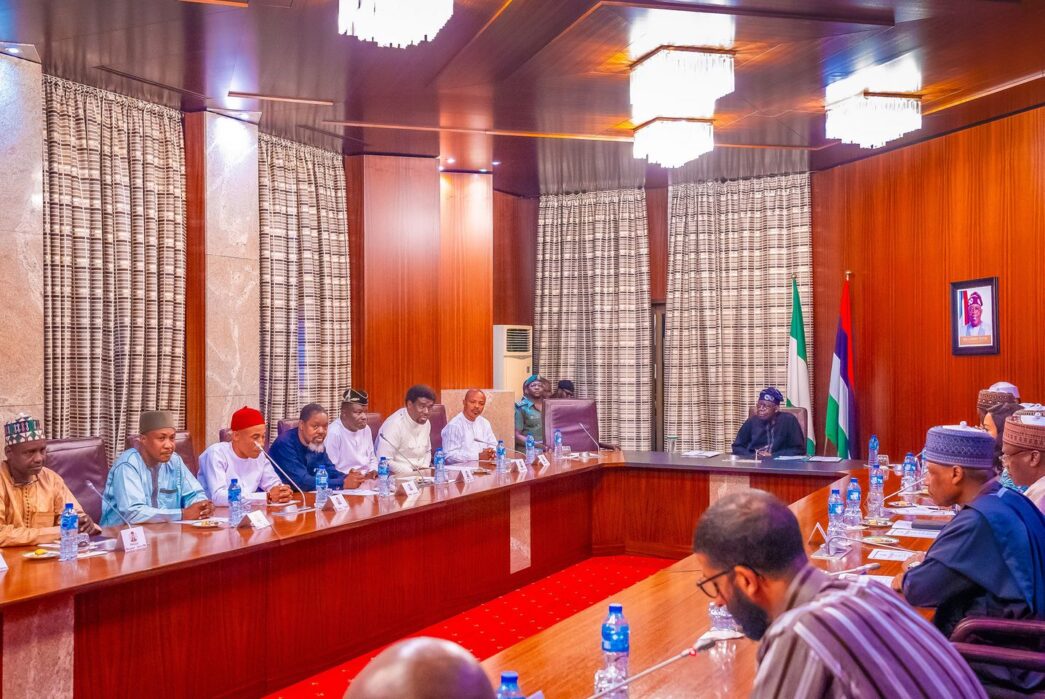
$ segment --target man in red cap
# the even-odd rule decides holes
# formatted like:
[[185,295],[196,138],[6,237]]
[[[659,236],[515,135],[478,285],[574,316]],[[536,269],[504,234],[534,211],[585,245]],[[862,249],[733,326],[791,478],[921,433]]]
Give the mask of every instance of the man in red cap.
[[200,456],[199,479],[210,499],[218,506],[228,506],[228,486],[233,478],[237,479],[244,495],[260,491],[266,491],[268,502],[287,502],[291,497],[291,488],[283,483],[263,454],[260,446],[265,434],[265,421],[261,411],[245,406],[233,413],[230,427],[232,431],[231,442],[219,442],[207,448]]

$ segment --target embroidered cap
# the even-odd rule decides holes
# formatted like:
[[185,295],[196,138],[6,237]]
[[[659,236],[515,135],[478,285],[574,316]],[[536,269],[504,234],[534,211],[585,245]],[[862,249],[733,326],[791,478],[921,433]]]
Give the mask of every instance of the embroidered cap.
[[40,421],[21,412],[15,419],[5,423],[4,429],[6,446],[24,443],[45,439],[42,425]]
[[343,393],[342,404],[353,404],[368,405],[368,393],[365,391],[349,388]]
[[995,439],[986,431],[962,425],[935,426],[928,430],[924,452],[924,459],[942,465],[959,466],[975,469],[994,469]]
[[767,387],[760,392],[759,397],[759,401],[763,400],[772,402],[778,406],[783,400],[783,396],[777,388],[773,387]]
[[1045,412],[1038,410],[1023,410],[1017,412],[1007,420],[1004,432],[1003,443],[1023,449],[1045,451]]

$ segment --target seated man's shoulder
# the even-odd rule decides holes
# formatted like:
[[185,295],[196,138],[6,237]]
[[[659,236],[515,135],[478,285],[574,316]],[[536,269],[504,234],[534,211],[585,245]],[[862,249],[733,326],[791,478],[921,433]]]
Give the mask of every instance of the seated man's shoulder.
[[117,455],[113,463],[113,468],[122,465],[128,465],[135,466],[144,465],[144,461],[139,452],[136,448],[130,448]]

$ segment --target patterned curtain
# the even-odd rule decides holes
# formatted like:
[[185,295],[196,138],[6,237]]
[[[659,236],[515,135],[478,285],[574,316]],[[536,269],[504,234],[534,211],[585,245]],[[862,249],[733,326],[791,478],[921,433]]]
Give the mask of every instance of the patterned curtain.
[[[784,393],[791,307],[791,278],[797,276],[803,307],[807,338],[812,336],[810,188],[808,174],[729,181],[711,181],[670,187],[669,232],[669,271],[665,349],[665,436],[676,436],[684,449],[728,449],[761,388],[774,384]],[[813,367],[812,348],[809,344],[808,366]]]
[[651,313],[649,293],[649,254],[645,194],[642,188],[563,195],[544,195],[540,199],[534,343],[535,362],[542,374],[554,380],[573,378],[579,396],[598,400],[600,438],[628,449],[650,449],[652,392],[651,363]]
[[49,437],[101,436],[110,456],[123,449],[125,434],[136,432],[140,411],[155,409],[173,410],[179,424],[184,425],[184,340],[185,228],[184,157],[181,114],[177,111],[45,75],[44,82],[45,115],[44,194],[45,408]]
[[264,414],[269,417],[270,438],[275,436],[277,420],[295,417],[303,405],[314,401],[333,409],[340,404],[341,392],[349,385],[351,374],[350,296],[346,194],[343,159],[341,155],[262,134],[259,139],[260,253],[261,287],[260,400]]

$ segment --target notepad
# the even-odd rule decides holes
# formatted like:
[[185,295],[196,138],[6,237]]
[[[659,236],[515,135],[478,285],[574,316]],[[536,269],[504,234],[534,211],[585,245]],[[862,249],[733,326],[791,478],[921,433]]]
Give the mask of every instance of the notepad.
[[821,456],[812,456],[808,458],[810,462],[831,463],[837,463],[841,461],[841,457]]
[[722,454],[722,451],[712,451],[692,450],[682,454],[683,457],[688,458],[711,458]]
[[912,552],[881,549],[876,549],[870,553],[868,557],[875,560],[900,561],[904,561],[915,554]]
[[939,534],[940,530],[933,530],[915,529],[908,527],[902,527],[896,526],[885,534],[889,536],[928,539],[935,539]]

